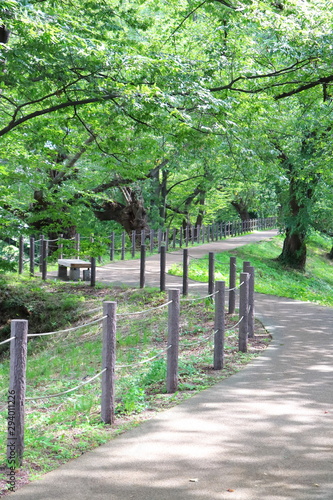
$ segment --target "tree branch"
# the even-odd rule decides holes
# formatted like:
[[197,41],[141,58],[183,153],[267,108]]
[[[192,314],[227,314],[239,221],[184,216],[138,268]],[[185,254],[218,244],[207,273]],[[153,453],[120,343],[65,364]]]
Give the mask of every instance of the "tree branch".
[[302,85],[293,90],[276,95],[274,98],[276,100],[282,99],[291,96],[309,89],[319,85],[321,85],[329,83],[333,81],[333,75],[331,75],[327,77],[321,77],[318,79],[314,81],[307,84]]

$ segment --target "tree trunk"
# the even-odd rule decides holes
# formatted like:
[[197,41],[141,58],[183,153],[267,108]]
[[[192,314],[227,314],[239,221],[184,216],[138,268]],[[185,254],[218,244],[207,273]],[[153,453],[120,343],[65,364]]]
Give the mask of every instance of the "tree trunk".
[[240,199],[239,201],[233,200],[235,201],[231,201],[232,206],[235,208],[240,217],[242,221],[245,221],[250,219],[248,208],[244,200]]
[[331,260],[333,260],[333,245],[328,255],[328,258]]
[[127,187],[125,195],[126,204],[118,202],[104,202],[102,206],[94,208],[94,212],[97,218],[101,221],[112,220],[119,223],[130,236],[132,231],[136,231],[138,235],[141,234],[141,231],[148,228],[146,211],[142,200],[138,199],[134,191]]
[[290,229],[287,229],[282,252],[278,258],[278,259],[282,264],[295,269],[303,271],[305,269],[306,259],[306,253],[305,234],[300,231],[294,230],[292,233]]
[[313,186],[310,186],[308,182],[298,179],[294,174],[292,164],[289,167],[290,176],[289,193],[289,212],[288,217],[291,224],[287,225],[285,238],[282,252],[278,258],[282,264],[297,270],[304,271],[306,262],[306,245],[305,241],[308,223],[308,215],[309,207],[313,194]]

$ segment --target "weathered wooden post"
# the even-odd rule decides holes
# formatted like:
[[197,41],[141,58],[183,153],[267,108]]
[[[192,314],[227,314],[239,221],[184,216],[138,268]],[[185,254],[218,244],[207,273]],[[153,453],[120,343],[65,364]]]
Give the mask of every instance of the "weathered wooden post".
[[172,302],[168,305],[168,346],[169,348],[167,352],[167,393],[173,393],[177,390],[178,384],[178,357],[179,335],[180,298],[180,293],[179,289],[169,289],[168,294],[168,300]]
[[133,259],[135,257],[136,243],[136,231],[132,231],[131,236],[131,244],[132,242],[131,249],[132,250],[131,253]]
[[42,279],[46,281],[47,275],[47,240],[43,239],[41,242],[42,247],[41,248],[41,265]]
[[217,292],[215,296],[215,317],[214,328],[215,332],[214,337],[214,370],[221,370],[224,365],[224,344],[225,322],[225,281],[217,281],[215,284],[215,292]]
[[189,228],[188,223],[185,228],[185,233],[186,247],[188,247],[189,241]]
[[81,234],[77,233],[75,235],[75,250],[76,258],[79,259],[80,255],[80,235]]
[[115,244],[115,233],[113,232],[111,232],[110,237],[110,261],[112,261],[114,260]]
[[230,314],[234,314],[235,312],[236,300],[236,289],[235,291],[236,285],[236,257],[230,257],[230,261],[229,280],[229,300],[228,313]]
[[30,237],[29,257],[30,275],[30,276],[34,276],[34,272],[35,262],[34,263],[35,255],[35,240],[33,236]]
[[145,245],[146,233],[145,229],[142,229],[141,232],[141,245]]
[[249,262],[245,261],[243,264],[244,268],[244,272],[249,273],[249,296],[248,301],[249,299],[248,316],[248,337],[253,339],[255,328],[255,317],[254,294],[255,272],[253,265],[252,267]]
[[165,274],[166,270],[166,248],[164,245],[160,247],[160,292],[165,291],[166,282],[166,278]]
[[95,287],[96,283],[96,259],[95,257],[91,257],[91,270],[90,285],[91,287]]
[[158,252],[159,254],[161,250],[162,240],[162,231],[160,228],[158,231]]
[[103,315],[106,316],[103,320],[103,338],[102,367],[107,369],[102,374],[102,385],[101,408],[101,418],[104,423],[111,424],[114,422],[115,405],[115,374],[116,352],[116,310],[117,302],[103,302]]
[[18,273],[21,274],[22,274],[23,270],[24,250],[24,240],[22,234],[19,238],[19,254]]
[[168,252],[169,248],[169,228],[166,228],[165,233],[165,244],[166,252]]
[[183,244],[183,228],[181,227],[179,231],[179,236],[180,234],[179,241],[179,247],[181,248]]
[[189,261],[188,250],[189,249],[185,248],[183,250],[183,288],[182,292],[183,296],[187,296],[188,294],[188,271]]
[[146,247],[143,243],[141,246],[140,257],[140,288],[144,288],[145,286],[145,274],[146,254]]
[[200,225],[197,225],[196,232],[196,241],[199,245],[200,243],[200,233],[201,229]]
[[173,230],[172,243],[172,248],[175,249],[176,247],[176,235],[177,231],[175,227]]
[[43,247],[44,235],[40,235],[40,239],[39,241],[40,245],[39,252],[39,271],[42,272],[42,268],[43,256],[42,257],[43,251]]
[[150,231],[150,252],[153,252],[154,248],[154,231],[152,228]]
[[214,285],[215,265],[215,261],[214,252],[209,252],[209,261],[208,280],[208,295],[212,295],[214,292]]
[[248,334],[248,310],[249,304],[248,300],[249,290],[249,273],[240,273],[240,279],[241,283],[240,288],[239,314],[240,321],[239,324],[239,351],[246,353],[247,352]]
[[60,234],[59,237],[59,258],[62,259],[63,257],[63,234]]
[[10,350],[10,384],[8,394],[8,424],[7,447],[7,459],[10,467],[22,466],[24,447],[24,418],[25,406],[26,374],[27,344],[28,320],[11,320],[11,337],[16,337],[11,341]]
[[121,235],[121,260],[125,260],[125,232],[123,231]]

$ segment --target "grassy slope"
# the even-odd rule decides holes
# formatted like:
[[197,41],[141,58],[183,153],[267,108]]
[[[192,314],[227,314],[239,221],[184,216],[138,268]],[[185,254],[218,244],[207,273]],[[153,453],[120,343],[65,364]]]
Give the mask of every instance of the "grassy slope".
[[[213,371],[212,366],[212,334],[214,330],[214,306],[207,300],[181,303],[180,333],[179,390],[176,394],[166,394],[165,386],[166,366],[165,356],[138,366],[137,362],[154,356],[167,346],[167,308],[159,309],[144,315],[119,317],[117,323],[117,363],[124,366],[117,369],[116,399],[116,423],[112,426],[103,424],[100,419],[100,378],[67,395],[50,399],[26,400],[24,468],[16,475],[24,481],[24,476],[32,477],[54,469],[59,465],[108,440],[144,419],[151,417],[154,412],[176,404],[192,394],[209,386],[239,370],[243,364],[248,362],[264,348],[269,340],[265,331],[261,330],[262,337],[249,344],[249,352],[245,354],[238,352],[236,318],[227,318],[228,328],[225,347],[225,366],[223,371]],[[27,382],[27,397],[57,393],[74,387],[101,371],[101,323],[81,329],[35,340],[28,345]],[[44,316],[46,308],[44,303],[47,299],[46,293],[63,305],[67,304],[66,315],[67,324],[72,312],[81,317],[80,324],[102,317],[102,300],[117,300],[119,313],[142,310],[163,304],[167,301],[166,294],[153,289],[133,290],[122,288],[97,288],[93,290],[88,286],[42,282],[35,280],[18,283],[20,290],[20,305],[24,297],[26,309],[31,313],[38,308]],[[6,447],[6,398],[8,387],[9,366],[8,353],[4,353],[0,359],[0,449],[3,459]],[[7,487],[0,475],[0,496]],[[84,310],[94,310],[91,314],[84,315]],[[48,327],[53,327],[54,316]]]
[[[231,255],[237,256],[237,273],[242,272],[242,261],[250,261],[255,268],[255,291],[262,293],[292,298],[304,301],[309,301],[324,305],[333,306],[333,262],[327,259],[327,254],[331,247],[331,239],[315,234],[310,237],[308,244],[308,253],[306,269],[306,273],[299,272],[284,268],[274,259],[281,253],[283,237],[277,237],[272,240],[244,246],[229,252],[220,253],[215,256],[215,279],[228,281],[229,267],[229,259]],[[194,280],[207,281],[208,277],[207,258],[192,260],[190,264],[189,277]],[[181,269],[176,266],[170,271],[174,274],[181,275]]]

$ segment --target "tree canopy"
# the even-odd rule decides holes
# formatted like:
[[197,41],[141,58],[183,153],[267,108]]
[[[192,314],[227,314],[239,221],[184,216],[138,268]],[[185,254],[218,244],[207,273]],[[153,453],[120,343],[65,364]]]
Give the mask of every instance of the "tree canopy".
[[197,223],[217,217],[281,214],[281,226],[286,232],[285,246],[281,258],[283,263],[303,269],[306,257],[306,236],[310,225],[330,231],[323,217],[318,216],[318,207],[324,204],[326,214],[331,213],[330,192],[332,184],[330,147],[332,102],[332,3],[325,0],[220,0],[155,2],[151,0],[66,0],[59,2],[48,0],[4,0],[0,9],[0,163],[1,187],[0,197],[1,233],[18,226],[28,233],[72,234],[82,219],[88,232],[96,225],[96,218],[104,224],[113,221],[129,231],[155,225],[169,225],[175,222]]

